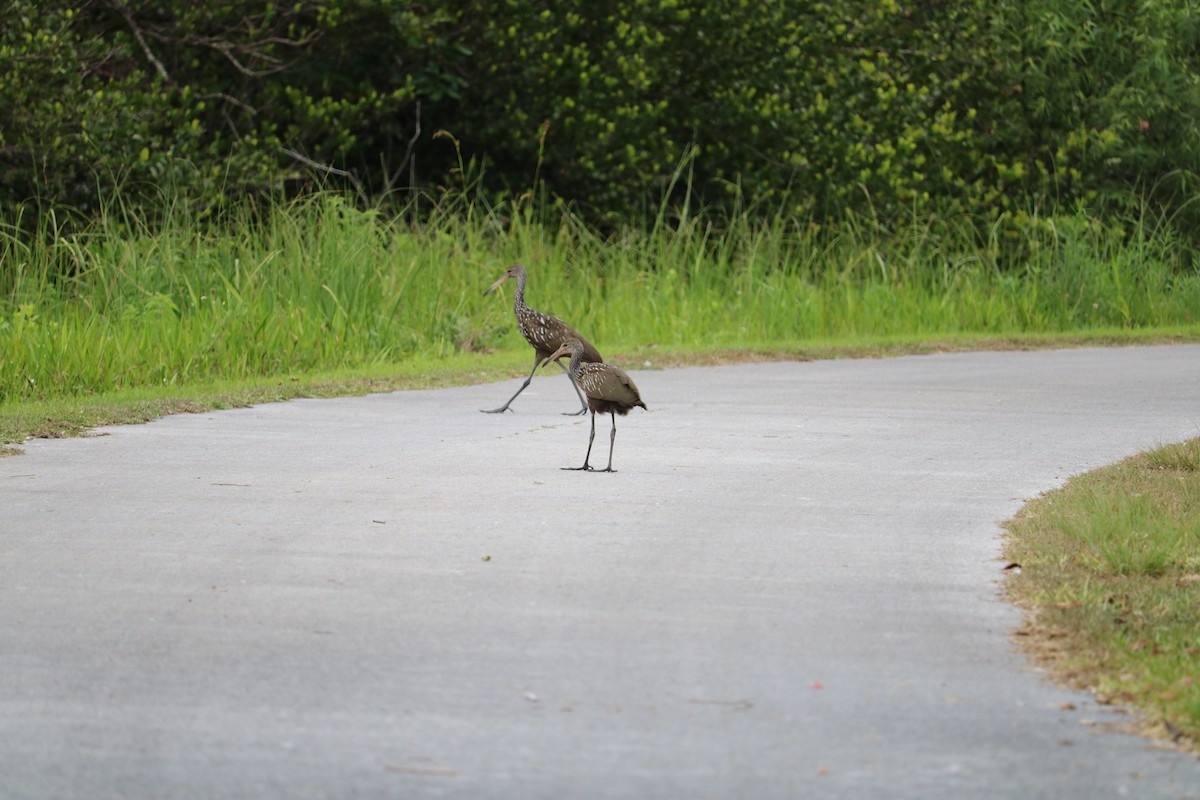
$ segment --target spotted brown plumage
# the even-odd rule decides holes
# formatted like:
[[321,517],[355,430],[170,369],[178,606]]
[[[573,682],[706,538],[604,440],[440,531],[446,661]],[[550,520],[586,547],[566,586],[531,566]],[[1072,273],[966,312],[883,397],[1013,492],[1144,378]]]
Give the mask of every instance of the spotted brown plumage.
[[572,338],[566,341],[543,360],[543,364],[569,354],[571,358],[567,371],[575,383],[586,394],[588,407],[591,412],[591,427],[588,447],[583,466],[577,468],[567,467],[562,469],[581,470],[594,470],[589,464],[590,454],[595,434],[595,413],[609,413],[612,418],[612,428],[610,434],[610,450],[607,468],[599,471],[613,472],[612,465],[613,447],[615,443],[615,415],[625,415],[635,407],[646,408],[638,389],[628,374],[618,367],[604,363],[584,363],[585,349],[581,340]]
[[[548,356],[570,338],[578,340],[583,348],[582,359],[587,362],[603,362],[600,353],[576,331],[560,319],[528,307],[524,298],[527,276],[524,267],[516,263],[507,269],[504,274],[485,291],[485,295],[492,293],[508,280],[516,280],[516,290],[514,300],[514,311],[519,331],[535,350],[534,367],[517,392],[501,407],[483,411],[487,413],[499,413],[507,410],[512,402],[530,383],[540,364],[547,360],[554,360],[562,366],[562,362]],[[578,412],[563,412],[572,415],[581,415],[589,409],[575,380],[572,376],[571,380],[582,406]]]

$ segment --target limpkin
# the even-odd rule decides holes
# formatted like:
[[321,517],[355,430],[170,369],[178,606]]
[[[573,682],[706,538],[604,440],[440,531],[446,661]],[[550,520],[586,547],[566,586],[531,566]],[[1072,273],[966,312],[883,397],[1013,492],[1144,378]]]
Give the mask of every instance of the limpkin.
[[[557,360],[560,356],[549,355],[569,339],[575,339],[581,343],[583,361],[598,363],[603,361],[599,352],[576,331],[562,320],[529,307],[524,298],[527,276],[524,267],[519,264],[514,264],[484,292],[485,296],[493,292],[508,280],[514,279],[516,283],[514,310],[518,328],[525,339],[535,350],[535,358],[532,370],[516,393],[501,407],[483,411],[487,413],[498,413],[506,411],[519,394],[529,385],[540,364],[553,359],[562,367],[562,362]],[[568,373],[581,404],[581,409],[576,412],[563,412],[569,415],[579,415],[587,412],[588,407],[574,378]]]
[[591,412],[591,427],[587,452],[583,467],[563,467],[570,470],[594,470],[589,464],[590,454],[595,434],[595,413],[609,413],[612,418],[612,428],[610,434],[610,450],[607,468],[599,471],[613,472],[612,465],[613,447],[615,443],[615,414],[625,415],[635,407],[646,407],[634,382],[624,370],[608,363],[583,363],[586,352],[584,345],[580,340],[572,338],[566,341],[543,361],[543,364],[569,354],[571,358],[567,371],[577,386],[582,388],[587,397],[588,408]]

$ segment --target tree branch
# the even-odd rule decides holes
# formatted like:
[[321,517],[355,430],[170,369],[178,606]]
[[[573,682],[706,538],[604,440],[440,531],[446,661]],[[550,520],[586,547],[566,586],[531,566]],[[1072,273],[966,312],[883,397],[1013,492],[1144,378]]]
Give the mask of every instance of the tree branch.
[[120,0],[112,0],[112,7],[122,15],[146,57],[156,69],[165,82],[171,82],[171,78],[164,65],[154,54],[149,47],[141,29],[128,6]]
[[352,184],[359,195],[365,202],[367,195],[361,183],[354,174],[348,171],[314,161],[293,148],[280,147],[282,152],[309,167],[320,171],[328,175],[334,175],[348,179]]
[[421,102],[418,98],[415,104],[415,130],[408,142],[404,157],[386,183],[389,191],[394,186],[406,164],[409,166],[409,186],[410,190],[415,184],[415,159],[410,160],[415,144],[421,133]]

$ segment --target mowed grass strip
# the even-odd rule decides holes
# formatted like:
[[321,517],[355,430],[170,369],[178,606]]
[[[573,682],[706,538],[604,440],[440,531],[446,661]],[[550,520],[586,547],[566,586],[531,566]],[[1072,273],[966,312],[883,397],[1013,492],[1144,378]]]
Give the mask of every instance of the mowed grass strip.
[[1169,740],[1200,754],[1200,438],[1183,443],[1164,446],[1070,480],[1066,485],[1031,502],[1008,524],[1005,558],[1021,567],[1007,580],[1006,593],[1027,612],[1017,640],[1033,660],[1070,687],[1093,691],[1100,702],[1135,706],[1139,730]]
[[[21,443],[30,438],[64,438],[89,435],[98,427],[148,422],[170,414],[195,413],[303,398],[353,396],[377,392],[438,388],[502,380],[526,375],[531,350],[520,347],[487,353],[461,353],[439,358],[415,357],[401,363],[219,380],[188,384],[149,385],[86,395],[0,402],[0,457],[22,454]],[[846,358],[872,358],[952,352],[1169,344],[1200,341],[1200,326],[1144,330],[1103,329],[1084,333],[1017,335],[1013,336],[961,335],[946,337],[899,337],[834,340],[728,348],[668,348],[650,345],[611,349],[608,361],[632,370],[772,361],[803,361]]]
[[528,358],[526,353],[500,353],[487,356],[464,354],[436,360],[418,358],[405,363],[275,376],[217,380],[187,385],[148,386],[110,391],[102,394],[0,403],[0,457],[22,454],[21,443],[30,438],[65,438],[91,435],[97,427],[145,423],[171,414],[196,413],[304,398],[356,396],[377,392],[440,388],[509,378],[521,370]]

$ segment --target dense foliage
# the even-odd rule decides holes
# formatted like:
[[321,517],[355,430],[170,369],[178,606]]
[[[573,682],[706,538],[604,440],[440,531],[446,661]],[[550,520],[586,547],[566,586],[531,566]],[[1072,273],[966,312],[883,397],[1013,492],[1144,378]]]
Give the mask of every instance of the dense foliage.
[[1200,165],[1200,86],[1196,62],[1200,25],[1191,0],[958,0],[954,2],[675,0],[621,2],[510,0],[265,0],[257,4],[148,0],[9,0],[0,39],[0,210],[34,201],[94,210],[115,186],[127,197],[167,186],[207,205],[226,197],[299,191],[315,183],[344,183],[369,196],[448,185],[516,195],[532,190],[567,199],[596,219],[629,219],[688,192],[715,207],[749,203],[824,220],[865,209],[886,218],[912,210],[980,216],[1071,207],[1108,208],[1137,192],[1173,211],[1184,208]]

